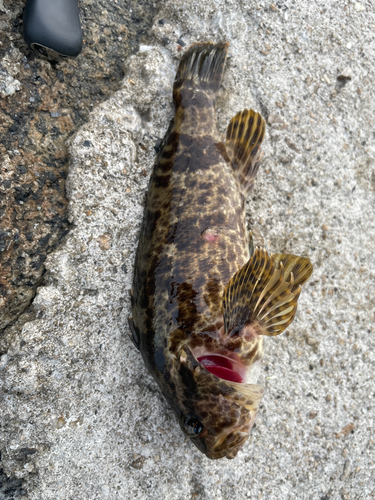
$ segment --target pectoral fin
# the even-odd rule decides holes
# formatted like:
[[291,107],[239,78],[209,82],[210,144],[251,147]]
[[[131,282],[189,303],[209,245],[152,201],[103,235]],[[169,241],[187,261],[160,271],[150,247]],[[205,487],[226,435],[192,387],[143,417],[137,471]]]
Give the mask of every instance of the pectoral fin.
[[313,267],[309,259],[305,257],[301,257],[290,254],[275,254],[274,259],[276,267],[279,267],[280,262],[282,262],[284,269],[284,279],[288,282],[290,279],[292,274],[294,278],[294,289],[301,285],[307,282],[313,271]]
[[[224,290],[223,305],[225,334],[229,336],[239,334],[244,326],[249,327],[252,334],[273,336],[282,333],[293,320],[297,309],[297,303],[302,284],[311,276],[312,268],[309,259],[297,257],[292,255],[284,254],[270,255],[263,249],[256,248],[251,258],[232,278]],[[282,257],[287,262],[285,271]]]
[[249,231],[249,253],[250,257],[252,257],[254,253],[255,249],[254,244],[252,233],[252,231]]
[[261,115],[252,110],[246,109],[238,113],[231,120],[227,128],[226,143],[226,150],[231,162],[232,167],[238,179],[243,195],[246,197],[252,188],[259,166],[259,162],[261,158],[260,148],[265,134],[265,122]]

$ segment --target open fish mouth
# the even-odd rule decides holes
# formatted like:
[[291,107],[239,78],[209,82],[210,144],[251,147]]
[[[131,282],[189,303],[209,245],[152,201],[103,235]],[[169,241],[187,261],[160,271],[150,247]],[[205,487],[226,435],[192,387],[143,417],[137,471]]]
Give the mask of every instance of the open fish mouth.
[[211,351],[201,346],[191,349],[191,351],[196,360],[209,372],[219,378],[228,382],[242,384],[256,384],[258,379],[260,362],[253,362],[248,365],[241,359],[239,355],[225,348],[222,348],[215,351]]
[[196,358],[209,372],[221,379],[232,382],[243,383],[246,375],[246,368],[241,362],[234,359],[230,357],[220,354],[210,353],[206,353],[208,354],[201,355]]

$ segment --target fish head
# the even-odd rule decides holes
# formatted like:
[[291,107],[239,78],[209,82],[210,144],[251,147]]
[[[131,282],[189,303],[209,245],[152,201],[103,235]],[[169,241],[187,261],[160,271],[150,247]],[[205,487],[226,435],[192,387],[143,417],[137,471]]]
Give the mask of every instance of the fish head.
[[181,350],[179,357],[176,361],[174,373],[174,385],[178,397],[174,401],[175,412],[179,418],[180,427],[202,453],[211,459],[228,458],[234,458],[249,436],[263,393],[263,386],[256,384],[240,383],[221,379],[206,369],[192,353],[188,347],[184,346]]

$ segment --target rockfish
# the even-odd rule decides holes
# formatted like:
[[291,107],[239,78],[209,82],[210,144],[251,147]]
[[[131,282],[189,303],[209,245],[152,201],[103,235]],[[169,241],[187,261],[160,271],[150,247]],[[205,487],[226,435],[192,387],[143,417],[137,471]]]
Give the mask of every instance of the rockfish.
[[234,458],[249,436],[263,393],[263,387],[257,383],[262,357],[263,335],[274,336],[284,331],[294,318],[301,287],[313,272],[309,259],[287,254],[271,255],[261,248],[254,248],[245,221],[245,202],[254,183],[261,156],[260,149],[265,133],[265,122],[259,113],[247,109],[236,114],[230,121],[224,143],[217,129],[215,110],[216,96],[222,80],[229,44],[196,43],[189,48],[181,59],[173,87],[175,114],[160,148],[150,181],[135,263],[132,297],[132,317],[129,321],[133,341],[141,352],[145,363],[177,417],[182,429],[209,459]]

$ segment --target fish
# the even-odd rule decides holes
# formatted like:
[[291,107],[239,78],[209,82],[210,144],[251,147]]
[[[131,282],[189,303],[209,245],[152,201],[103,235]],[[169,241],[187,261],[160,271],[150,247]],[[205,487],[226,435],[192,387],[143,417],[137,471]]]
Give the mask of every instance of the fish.
[[256,247],[246,225],[246,201],[253,186],[262,155],[261,145],[265,135],[265,121],[259,113],[249,108],[239,112],[230,120],[225,139],[218,131],[215,107],[224,72],[229,43],[194,43],[181,58],[173,86],[175,113],[160,147],[150,179],[135,261],[131,298],[132,315],[129,319],[130,334],[147,367],[177,418],[182,430],[197,448],[210,459],[234,458],[249,437],[263,394],[263,387],[258,381],[263,353],[263,337],[280,335],[294,319],[302,286],[312,274],[312,264],[308,258],[284,253],[269,254],[264,248]]

